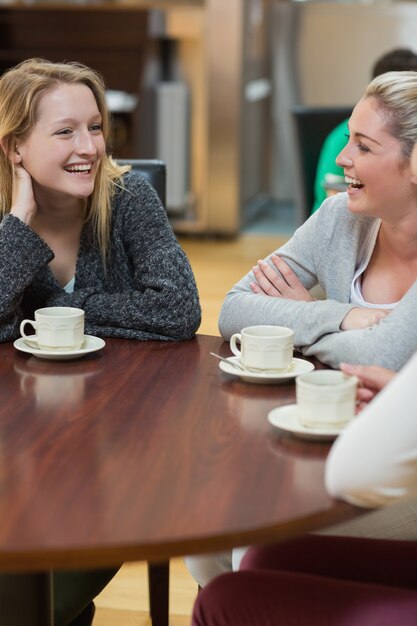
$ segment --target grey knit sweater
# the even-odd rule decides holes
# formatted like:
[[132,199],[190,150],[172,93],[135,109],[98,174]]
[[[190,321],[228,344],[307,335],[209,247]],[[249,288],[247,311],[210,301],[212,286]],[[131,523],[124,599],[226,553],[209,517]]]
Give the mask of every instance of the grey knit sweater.
[[192,338],[199,325],[201,313],[197,290],[191,268],[173,233],[164,210],[153,188],[135,172],[124,174],[125,190],[117,190],[113,203],[109,262],[105,272],[99,251],[93,243],[90,223],[85,225],[82,232],[76,269],[74,293],[66,293],[54,277],[48,265],[53,258],[53,251],[31,228],[12,215],[6,215],[0,225],[0,342],[10,341],[18,337],[20,321],[24,318],[33,318],[34,310],[46,306],[72,306],[84,309],[86,317],[85,334],[146,340],[184,340]]
[[296,346],[306,355],[313,355],[334,367],[338,367],[341,361],[352,363],[375,364],[399,370],[417,349],[417,281],[408,291],[390,314],[378,324],[363,330],[341,331],[340,324],[350,309],[354,307],[350,302],[351,283],[362,252],[364,242],[375,219],[351,214],[347,208],[347,194],[341,193],[326,200],[318,211],[298,229],[290,240],[277,251],[295,272],[308,290],[319,282],[327,296],[327,300],[312,302],[298,301],[253,294],[249,284],[255,280],[253,273],[249,272],[227,295],[220,314],[219,325],[222,336],[226,339],[246,326],[257,324],[274,324],[294,328]]

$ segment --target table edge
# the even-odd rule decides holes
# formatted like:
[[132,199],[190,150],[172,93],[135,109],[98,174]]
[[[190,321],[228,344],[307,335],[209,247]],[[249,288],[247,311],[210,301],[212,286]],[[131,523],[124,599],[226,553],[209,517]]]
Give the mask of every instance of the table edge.
[[12,572],[29,572],[56,569],[66,569],[114,566],[128,561],[166,561],[174,557],[225,550],[238,546],[275,542],[288,539],[304,533],[329,527],[335,524],[352,519],[369,511],[344,502],[334,500],[334,508],[294,520],[237,532],[232,531],[218,535],[211,535],[182,540],[167,540],[153,543],[100,546],[93,548],[72,547],[64,549],[49,550],[21,550],[4,552],[0,550],[0,570]]

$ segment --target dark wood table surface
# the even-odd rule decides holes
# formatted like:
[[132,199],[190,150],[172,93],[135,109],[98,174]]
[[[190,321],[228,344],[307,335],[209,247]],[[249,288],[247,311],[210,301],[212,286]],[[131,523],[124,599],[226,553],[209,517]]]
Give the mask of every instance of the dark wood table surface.
[[330,444],[297,440],[273,430],[266,418],[271,408],[294,402],[294,382],[281,385],[254,385],[222,373],[217,360],[209,355],[210,350],[230,355],[229,347],[218,337],[201,336],[184,343],[141,342],[111,339],[103,350],[79,360],[62,362],[42,360],[17,352],[11,344],[0,344],[0,571],[30,571],[114,564],[129,560],[162,560],[174,556],[284,538],[353,517],[360,512],[354,507],[328,497],[323,484],[324,463]]

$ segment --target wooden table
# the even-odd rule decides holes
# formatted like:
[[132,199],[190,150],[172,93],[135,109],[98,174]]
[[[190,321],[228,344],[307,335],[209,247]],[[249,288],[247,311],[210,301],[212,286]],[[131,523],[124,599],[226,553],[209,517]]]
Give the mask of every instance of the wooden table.
[[109,565],[131,560],[164,560],[175,556],[285,538],[341,521],[359,514],[356,508],[328,497],[323,485],[323,470],[329,444],[300,441],[273,431],[266,418],[270,408],[294,402],[294,384],[274,385],[253,385],[222,373],[210,350],[230,355],[228,346],[218,337],[199,336],[190,342],[170,343],[107,340],[104,350],[75,361],[45,361],[17,352],[11,344],[0,344],[0,571],[47,571],[51,569]]

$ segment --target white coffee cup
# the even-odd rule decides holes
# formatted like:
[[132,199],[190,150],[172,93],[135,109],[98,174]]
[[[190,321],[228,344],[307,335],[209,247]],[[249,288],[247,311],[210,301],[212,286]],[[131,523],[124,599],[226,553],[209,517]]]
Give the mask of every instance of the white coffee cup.
[[[231,337],[230,344],[230,348],[234,355],[239,356],[242,364],[245,369],[252,371],[286,371],[291,367],[293,356],[293,339],[294,333],[292,329],[286,327],[269,325],[260,325],[243,328],[241,333],[236,333]],[[240,343],[241,349],[237,348],[237,343]]]
[[[47,307],[35,311],[35,320],[26,319],[21,322],[20,327],[20,332],[23,338],[40,349],[47,350],[76,350],[80,348],[84,340],[84,321],[85,315],[82,309],[70,307]],[[26,324],[30,324],[35,330],[36,337],[26,335],[24,331]]]
[[306,427],[320,429],[344,427],[355,415],[356,392],[358,380],[355,376],[349,376],[338,370],[317,370],[296,377],[296,389],[297,407],[300,423]]

